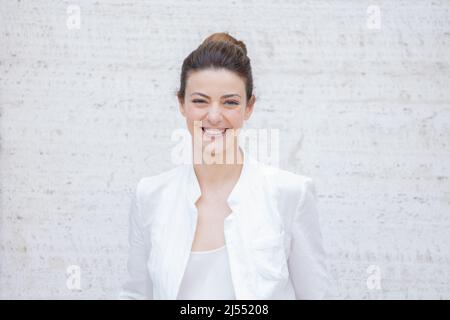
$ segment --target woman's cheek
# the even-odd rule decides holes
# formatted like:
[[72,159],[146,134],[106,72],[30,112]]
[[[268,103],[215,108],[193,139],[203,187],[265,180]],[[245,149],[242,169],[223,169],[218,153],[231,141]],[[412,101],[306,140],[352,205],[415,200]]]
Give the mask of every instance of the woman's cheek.
[[193,120],[201,120],[203,117],[204,113],[205,112],[197,108],[191,108],[189,112],[188,111],[189,116],[188,117]]

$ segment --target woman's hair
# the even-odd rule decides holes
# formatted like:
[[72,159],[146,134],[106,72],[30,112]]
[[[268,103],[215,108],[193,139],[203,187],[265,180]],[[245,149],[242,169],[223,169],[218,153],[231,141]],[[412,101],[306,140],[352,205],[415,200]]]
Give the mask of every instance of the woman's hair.
[[183,62],[180,79],[180,88],[177,92],[178,98],[184,103],[184,99],[187,79],[190,75],[193,72],[210,68],[217,69],[225,69],[234,72],[245,81],[247,101],[250,99],[253,93],[253,82],[250,59],[247,55],[247,49],[245,44],[241,41],[239,41],[227,33],[214,33],[205,39],[198,48],[193,51],[187,56]]

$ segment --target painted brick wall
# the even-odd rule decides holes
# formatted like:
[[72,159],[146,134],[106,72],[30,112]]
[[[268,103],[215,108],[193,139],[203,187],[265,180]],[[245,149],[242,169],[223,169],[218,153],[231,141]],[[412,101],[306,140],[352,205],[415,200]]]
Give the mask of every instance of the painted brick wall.
[[[170,1],[6,1],[0,4],[0,183],[0,298],[115,298],[125,274],[129,196],[140,177],[171,168],[172,131],[185,126],[174,97],[183,58],[212,32],[227,31],[246,42],[253,65],[257,103],[249,128],[272,128],[280,130],[280,167],[313,177],[316,182],[324,237],[337,298],[373,299],[450,298],[450,1],[205,1],[182,2]],[[77,264],[81,271],[81,291],[68,290],[66,268]],[[370,285],[378,273],[381,280],[379,289]]]

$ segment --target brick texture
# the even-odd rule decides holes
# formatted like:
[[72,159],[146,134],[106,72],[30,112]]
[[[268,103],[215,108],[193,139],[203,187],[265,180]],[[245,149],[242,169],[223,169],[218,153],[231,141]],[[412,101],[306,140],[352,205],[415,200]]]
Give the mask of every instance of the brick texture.
[[[183,58],[212,32],[225,31],[246,42],[254,73],[255,93],[258,99],[248,128],[272,128],[280,130],[280,167],[313,177],[317,183],[318,204],[336,297],[346,299],[450,299],[450,1],[391,1],[197,1],[20,1],[4,0],[0,5],[0,184],[0,298],[115,298],[124,279],[126,264],[128,210],[130,195],[139,178],[171,168],[172,131],[185,126],[174,95]],[[81,291],[68,290],[66,270],[71,264],[81,267]],[[371,288],[367,283],[370,265],[380,269],[381,289]],[[70,23],[74,18],[71,4],[80,8],[79,28]],[[379,28],[371,24],[374,18],[370,5],[379,7]]]

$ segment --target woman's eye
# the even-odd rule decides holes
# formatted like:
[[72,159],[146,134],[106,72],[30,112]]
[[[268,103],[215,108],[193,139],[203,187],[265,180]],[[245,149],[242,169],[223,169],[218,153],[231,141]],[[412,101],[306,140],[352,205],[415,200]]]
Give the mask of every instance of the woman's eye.
[[[195,99],[191,101],[194,103],[207,103],[207,101],[198,99]],[[234,105],[239,105],[239,102],[235,101],[227,101],[224,103]]]

